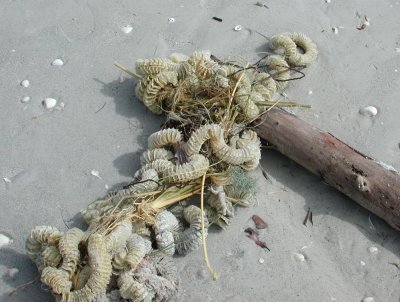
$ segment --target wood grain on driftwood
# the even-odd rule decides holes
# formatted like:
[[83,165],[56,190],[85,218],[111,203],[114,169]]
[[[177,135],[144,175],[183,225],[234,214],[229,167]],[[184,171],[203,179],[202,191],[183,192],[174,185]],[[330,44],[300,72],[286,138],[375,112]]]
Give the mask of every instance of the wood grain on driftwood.
[[383,219],[395,229],[400,230],[400,176],[397,172],[354,149],[331,134],[321,130],[303,121],[295,116],[280,109],[273,108],[262,116],[259,120],[255,121],[256,129],[259,136],[274,146],[277,150],[313,173],[320,176],[325,182],[343,193],[362,206]]

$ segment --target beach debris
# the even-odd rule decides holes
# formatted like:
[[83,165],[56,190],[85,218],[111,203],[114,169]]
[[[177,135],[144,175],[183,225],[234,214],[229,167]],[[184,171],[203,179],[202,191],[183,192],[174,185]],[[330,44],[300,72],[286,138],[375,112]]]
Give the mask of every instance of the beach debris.
[[126,25],[126,26],[121,27],[121,31],[125,34],[129,34],[133,29],[134,28],[130,25]]
[[373,254],[378,252],[378,248],[374,246],[372,246],[368,248],[369,253]]
[[400,53],[400,47],[396,47],[398,48],[395,48],[395,51],[398,53]]
[[367,265],[366,264],[364,261],[360,261],[360,265],[363,266]]
[[168,19],[169,24],[170,23],[174,23],[176,21],[175,18],[171,17],[169,18]]
[[266,2],[259,1],[255,3],[255,5],[260,7],[264,7],[268,9],[269,8],[266,3]]
[[303,225],[306,226],[308,221],[310,221],[310,222],[313,226],[312,210],[311,212],[310,208],[308,208],[306,215],[303,221]]
[[368,26],[370,25],[370,21],[368,17],[365,14],[364,18],[361,23],[357,28],[359,30],[363,30]]
[[213,17],[212,19],[216,20],[216,21],[220,22],[224,21],[222,19],[217,17]]
[[8,236],[2,233],[0,233],[0,248],[6,247],[7,246],[13,242],[13,240]]
[[26,103],[30,102],[31,98],[28,96],[24,96],[26,97],[21,98],[21,100],[19,100],[23,103]]
[[51,64],[53,66],[63,66],[64,64],[64,62],[60,59],[58,58],[54,60]]
[[236,31],[240,31],[244,28],[240,25],[236,25],[235,27],[234,25],[234,30]]
[[255,242],[256,245],[262,248],[266,248],[269,252],[270,250],[264,241],[259,240],[259,232],[256,230],[250,227],[246,228],[244,231],[246,234],[247,232],[247,237]]
[[377,115],[378,111],[376,107],[374,106],[368,106],[361,108],[359,111],[360,114],[365,116],[369,116],[372,117]]
[[99,171],[95,170],[91,170],[91,172],[90,172],[92,176],[96,177],[100,179],[102,179],[100,176],[100,175]]
[[250,236],[258,236],[259,234],[260,233],[256,230],[250,227],[247,228],[243,231],[248,234],[248,238]]
[[338,27],[332,27],[332,32],[337,35],[339,32]]
[[366,298],[362,299],[362,302],[373,302],[376,300],[372,297],[364,297]]
[[295,259],[298,261],[303,262],[306,260],[304,255],[300,253],[297,253],[297,252],[293,254]]
[[397,262],[390,262],[388,263],[394,266],[398,269],[400,269],[400,262],[395,263]]
[[259,258],[258,262],[261,264],[263,264],[265,262],[264,258]]
[[255,240],[256,245],[260,247],[268,250],[269,252],[270,250],[270,249],[266,244],[264,241],[259,240]]
[[311,91],[310,89],[308,92],[308,95],[312,95],[313,93],[312,89]]
[[47,98],[42,101],[42,104],[46,109],[50,110],[48,109],[53,109],[56,105],[57,104],[57,100],[53,98]]
[[13,280],[14,280],[18,273],[19,273],[19,269],[17,268],[11,268],[7,270],[7,277]]
[[30,81],[26,79],[22,81],[21,81],[20,85],[25,88],[29,87],[30,85]]
[[257,229],[264,229],[268,227],[267,223],[261,218],[257,215],[253,215],[252,218],[252,219],[254,222]]
[[331,0],[325,0],[325,3],[331,3]]
[[6,183],[11,183],[12,182],[11,179],[10,179],[7,177],[3,177],[3,181]]

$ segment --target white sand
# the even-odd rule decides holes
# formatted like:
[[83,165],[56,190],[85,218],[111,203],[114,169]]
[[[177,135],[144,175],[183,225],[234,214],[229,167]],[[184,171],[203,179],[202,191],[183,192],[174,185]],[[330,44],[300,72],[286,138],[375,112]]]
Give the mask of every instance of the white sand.
[[[301,31],[310,36],[319,47],[320,57],[306,72],[306,78],[292,83],[286,93],[290,99],[313,105],[310,111],[295,110],[303,119],[332,133],[361,151],[400,170],[400,121],[398,117],[400,94],[400,71],[399,1],[338,1],[311,0],[307,1],[271,0],[266,2],[269,8],[255,6],[256,1],[127,1],[26,1],[16,0],[0,2],[0,93],[1,97],[0,176],[11,181],[0,183],[0,231],[11,235],[15,243],[0,250],[0,294],[37,277],[36,268],[24,254],[24,240],[33,226],[47,224],[66,230],[66,224],[84,226],[78,212],[92,200],[106,193],[106,184],[112,189],[128,181],[139,164],[139,153],[145,148],[148,135],[158,129],[163,119],[153,115],[133,97],[135,82],[121,74],[112,64],[115,59],[130,68],[136,59],[167,55],[173,52],[190,53],[194,50],[207,49],[221,59],[233,54],[255,59],[255,52],[265,51],[265,40],[253,30],[269,35],[287,31]],[[368,296],[378,301],[398,301],[400,295],[399,278],[400,270],[389,262],[399,262],[399,235],[384,223],[289,160],[267,149],[263,154],[262,163],[272,182],[265,181],[260,171],[253,172],[259,182],[258,203],[255,207],[239,210],[228,231],[212,231],[208,239],[209,259],[221,276],[213,282],[205,268],[201,251],[177,259],[182,281],[178,301],[360,301]],[[269,228],[260,235],[272,250],[267,253],[245,237],[243,230],[252,224],[250,216],[256,213],[268,222]],[[37,283],[5,301],[52,301],[52,296]],[[41,101],[50,97],[65,105],[64,110],[49,111],[43,108]],[[359,109],[374,105],[379,113],[374,117],[359,115]],[[303,226],[302,222],[309,207],[313,213],[314,226]],[[357,30],[365,14],[370,20],[370,25],[361,31]],[[62,58],[64,65],[58,69],[49,64],[56,58]],[[12,267],[20,271],[14,279],[4,277]],[[19,85],[25,78],[30,80],[29,89]],[[133,30],[127,34],[120,29],[129,24]],[[306,261],[299,261],[294,253],[301,253]],[[25,96],[31,97],[29,103],[20,103]],[[101,179],[89,173],[97,170]],[[377,247],[377,252],[369,253],[371,246]],[[223,22],[212,20],[214,16],[222,18]],[[233,31],[239,23],[244,29]],[[338,28],[337,35],[332,32],[333,26]]]

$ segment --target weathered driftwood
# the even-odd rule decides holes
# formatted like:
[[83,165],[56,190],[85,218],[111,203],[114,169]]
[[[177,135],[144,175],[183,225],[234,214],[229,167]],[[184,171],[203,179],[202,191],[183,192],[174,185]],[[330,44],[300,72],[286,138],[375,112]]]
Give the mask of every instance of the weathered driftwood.
[[400,231],[400,175],[392,168],[380,163],[356,150],[329,133],[312,126],[293,115],[282,110],[273,108],[254,123],[257,125],[256,130],[259,136],[274,146],[277,150],[313,173],[320,176],[325,182],[343,193],[390,224],[394,228]]

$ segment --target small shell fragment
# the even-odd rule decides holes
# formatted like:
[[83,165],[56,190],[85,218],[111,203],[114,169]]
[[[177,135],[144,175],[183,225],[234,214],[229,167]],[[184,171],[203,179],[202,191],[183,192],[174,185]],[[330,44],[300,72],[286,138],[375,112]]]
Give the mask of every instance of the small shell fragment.
[[331,0],[325,0],[326,3],[331,3]]
[[252,219],[254,222],[257,229],[264,229],[268,227],[266,226],[268,226],[266,222],[257,215],[254,215],[253,214]]
[[13,182],[7,177],[3,177],[4,182],[9,183]]
[[20,84],[21,86],[26,88],[30,86],[30,84],[29,80],[23,80],[23,82],[22,80]]
[[172,18],[172,17],[168,19],[169,24],[170,23],[174,23],[175,22],[175,18]]
[[2,248],[12,243],[13,240],[11,238],[4,234],[0,233],[0,248]]
[[311,91],[310,89],[308,92],[308,95],[312,95],[313,93],[312,89]]
[[127,26],[123,26],[121,29],[122,32],[126,34],[129,34],[133,29],[133,27],[129,25],[125,25]]
[[262,258],[259,258],[258,262],[261,264],[262,264],[266,261]]
[[375,301],[373,297],[367,297],[363,299],[362,302],[374,302]]
[[378,111],[376,107],[372,106],[367,106],[365,107],[360,109],[359,113],[365,116],[369,116],[371,117],[377,115]]
[[372,254],[373,253],[377,253],[378,252],[378,248],[374,246],[372,246],[368,248],[368,251]]
[[91,173],[91,175],[100,179],[101,179],[99,172],[100,171],[94,170],[92,170]]
[[64,64],[64,62],[60,59],[56,59],[50,64],[53,66],[63,66]]
[[23,103],[27,103],[32,99],[28,96],[26,96],[22,98],[21,101]]
[[303,254],[299,253],[294,253],[294,258],[298,261],[304,262],[305,260],[305,256]]
[[57,100],[53,98],[46,98],[42,103],[45,108],[47,109],[51,109],[55,107],[57,103]]
[[367,264],[363,261],[360,261],[361,266],[365,266]]
[[234,28],[235,31],[241,31],[242,30],[242,26],[240,25],[236,25]]
[[396,47],[398,48],[395,48],[395,51],[398,53],[400,53],[400,47]]
[[332,31],[334,34],[338,34],[339,31],[337,27],[332,27]]

